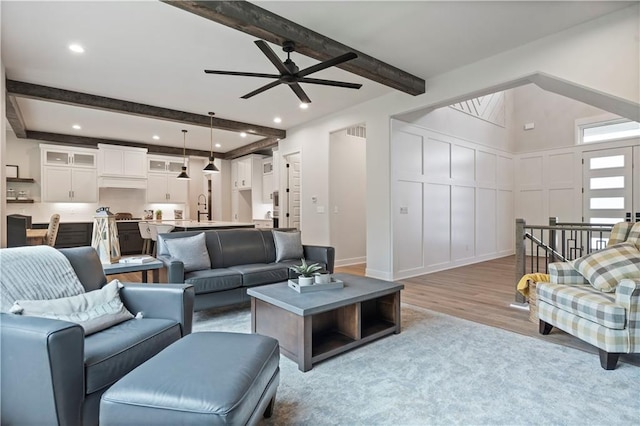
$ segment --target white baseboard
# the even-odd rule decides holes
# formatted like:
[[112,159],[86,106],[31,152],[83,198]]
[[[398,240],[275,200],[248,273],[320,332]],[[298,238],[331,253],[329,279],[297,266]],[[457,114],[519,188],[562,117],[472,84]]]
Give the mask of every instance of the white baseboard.
[[360,257],[344,259],[336,259],[333,266],[338,267],[347,266],[366,263],[366,256],[362,257]]
[[387,271],[371,270],[373,269],[367,268],[365,270],[365,276],[368,277],[380,279],[386,281],[394,281],[391,273]]

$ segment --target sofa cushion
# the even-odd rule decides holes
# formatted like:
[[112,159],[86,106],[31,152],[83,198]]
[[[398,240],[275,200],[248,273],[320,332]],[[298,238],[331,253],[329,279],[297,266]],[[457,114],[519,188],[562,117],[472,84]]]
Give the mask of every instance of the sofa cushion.
[[300,259],[304,257],[304,253],[301,238],[301,231],[287,232],[272,230],[276,253],[276,262],[279,262],[283,260],[296,259]]
[[229,268],[219,268],[217,269],[210,269],[190,272],[185,274],[185,283],[193,285],[194,287],[195,294],[199,294],[210,293],[237,288],[242,286],[242,276],[240,273]]
[[538,301],[543,301],[562,310],[611,329],[624,329],[626,325],[626,310],[621,306],[615,303],[615,299],[614,295],[599,292],[589,285],[573,285],[569,286],[560,284],[544,283],[538,283],[536,287]]
[[145,318],[129,320],[85,338],[84,346],[85,378],[86,395],[111,385],[140,364],[149,359],[166,347],[181,338],[180,325],[174,321],[163,319],[152,319]]
[[610,233],[609,239],[607,243],[607,247],[624,242],[627,238],[627,236],[633,225],[631,222],[617,222],[613,227]]
[[193,236],[180,238],[168,239],[165,242],[171,257],[183,262],[185,272],[203,270],[211,268],[211,264],[205,240],[205,233],[200,233]]
[[604,292],[613,292],[620,280],[625,278],[634,279],[640,279],[640,253],[632,243],[620,243],[604,249],[596,251],[573,261],[572,266],[585,277],[594,288]]
[[275,283],[285,281],[288,279],[288,266],[278,263],[265,264],[261,263],[259,264],[236,265],[229,268],[239,272],[242,276],[242,284],[244,287],[248,287],[265,284]]
[[72,322],[79,324],[83,327],[86,336],[133,318],[132,314],[125,308],[119,296],[119,291],[123,286],[118,280],[114,280],[101,289],[68,297],[46,300],[18,300],[14,304],[10,312],[27,316],[35,316]]

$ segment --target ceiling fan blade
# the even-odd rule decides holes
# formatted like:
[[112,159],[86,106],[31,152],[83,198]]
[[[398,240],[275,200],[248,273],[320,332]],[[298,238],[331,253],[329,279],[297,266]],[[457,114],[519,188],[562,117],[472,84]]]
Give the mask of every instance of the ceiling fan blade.
[[280,78],[280,75],[272,74],[255,73],[243,72],[226,71],[210,70],[204,70],[205,73],[210,74],[228,75],[237,76],[259,77],[264,78]]
[[259,88],[241,97],[242,99],[246,99],[250,98],[267,90],[277,86],[282,83],[279,81],[275,81]]
[[265,41],[261,40],[257,40],[254,42],[267,57],[274,65],[280,73],[286,75],[290,75],[290,72],[273,50],[271,49]]
[[289,86],[294,92],[297,95],[301,102],[306,103],[311,103],[311,101],[298,83],[293,83],[295,84],[290,84]]
[[300,78],[297,82],[331,86],[346,88],[357,89],[362,88],[362,84],[351,83],[338,81],[321,79],[307,78]]
[[354,52],[350,52],[339,56],[320,63],[307,68],[298,72],[296,76],[302,77],[342,63],[349,61],[358,57]]

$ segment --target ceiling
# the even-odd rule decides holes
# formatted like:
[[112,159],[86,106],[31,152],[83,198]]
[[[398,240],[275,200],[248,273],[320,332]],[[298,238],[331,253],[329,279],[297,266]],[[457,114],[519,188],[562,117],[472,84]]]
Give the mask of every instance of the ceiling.
[[[315,73],[312,77],[364,84],[360,90],[301,84],[313,102],[308,110],[300,110],[298,98],[284,84],[245,101],[241,96],[271,81],[266,79],[204,74],[203,69],[214,69],[276,74],[273,66],[254,44],[254,37],[158,1],[74,2],[38,2],[2,1],[1,55],[8,79],[37,84],[204,115],[214,110],[216,117],[284,130],[393,91],[388,87],[336,68]],[[584,1],[553,2],[530,1],[496,2],[368,1],[256,1],[257,5],[373,57],[426,80],[434,76],[612,12],[636,2]],[[102,138],[176,147],[183,147],[181,128],[187,129],[187,148],[208,151],[210,147],[210,129],[203,127],[18,97],[17,102],[28,130]],[[213,151],[224,153],[263,138],[250,134],[243,139],[239,133],[215,129],[213,140],[221,145]],[[294,52],[291,57],[301,69],[316,64],[315,60]],[[76,54],[67,49],[70,43],[81,43],[86,53]],[[270,45],[283,60],[287,57],[278,46]],[[272,121],[276,116],[283,120],[279,125]],[[80,124],[81,130],[71,129],[73,124]]]

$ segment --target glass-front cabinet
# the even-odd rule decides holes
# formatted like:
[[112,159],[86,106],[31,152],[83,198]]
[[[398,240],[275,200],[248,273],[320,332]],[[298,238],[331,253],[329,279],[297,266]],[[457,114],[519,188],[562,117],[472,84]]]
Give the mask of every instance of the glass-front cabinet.
[[40,144],[41,153],[42,181],[42,201],[47,202],[97,202],[98,198],[97,181],[97,149],[68,147]]
[[152,203],[186,203],[188,195],[188,181],[176,179],[183,165],[183,159],[179,157],[160,156],[148,155],[147,158],[148,169],[147,184],[147,202]]

